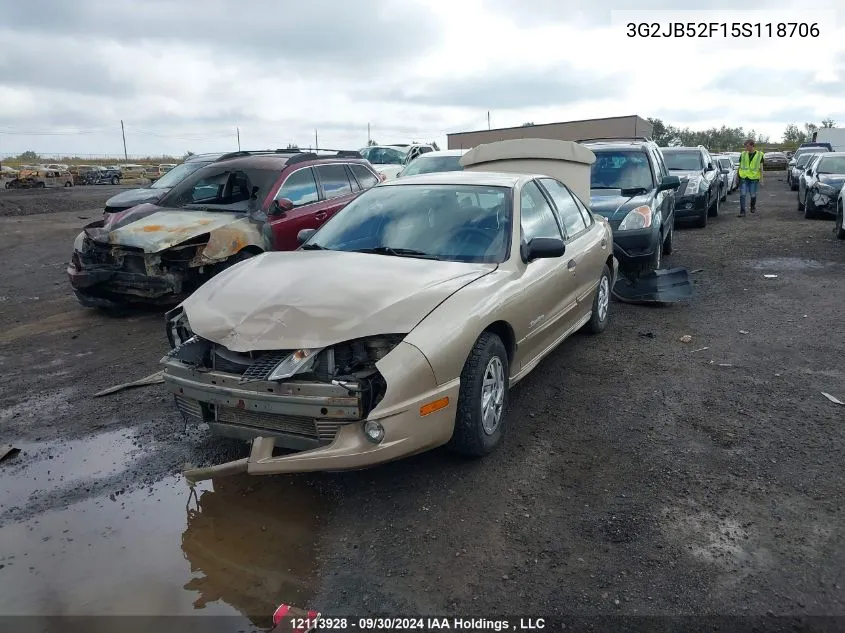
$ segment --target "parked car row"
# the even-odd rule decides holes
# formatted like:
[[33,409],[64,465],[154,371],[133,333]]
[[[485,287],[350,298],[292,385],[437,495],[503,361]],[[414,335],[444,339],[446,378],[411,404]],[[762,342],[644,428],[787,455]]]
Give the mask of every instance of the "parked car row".
[[804,216],[809,219],[821,216],[834,217],[838,211],[838,199],[845,180],[845,152],[823,152],[811,154],[806,163],[806,168],[797,175],[798,205],[798,210],[804,212]]
[[[162,359],[166,385],[186,419],[209,424],[213,432],[253,441],[251,458],[188,474],[194,478],[231,472],[265,473],[360,468],[445,445],[462,454],[480,456],[493,451],[505,432],[508,391],[570,334],[584,328],[599,334],[608,324],[611,291],[618,275],[611,223],[589,208],[591,166],[597,156],[586,146],[569,142],[531,139],[483,145],[462,154],[435,156],[435,149],[410,162],[401,177],[386,179],[358,152],[248,152],[210,157],[154,201],[107,214],[78,235],[68,273],[74,292],[85,306],[112,306],[123,300],[181,303],[166,313],[166,333],[173,349]],[[295,452],[275,457],[276,447]]]

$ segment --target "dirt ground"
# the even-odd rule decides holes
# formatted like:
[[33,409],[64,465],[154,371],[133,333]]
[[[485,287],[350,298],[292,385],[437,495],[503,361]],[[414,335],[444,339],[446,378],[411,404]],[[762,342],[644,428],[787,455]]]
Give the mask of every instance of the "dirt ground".
[[0,466],[0,614],[215,614],[237,616],[247,626],[269,626],[269,615],[280,602],[319,607],[324,613],[475,616],[516,615],[845,615],[845,408],[821,396],[826,391],[845,401],[845,334],[843,330],[845,244],[834,239],[832,220],[805,221],[786,185],[771,175],[761,191],[759,213],[739,220],[735,193],[705,229],[678,229],[669,263],[695,270],[696,298],[688,305],[654,309],[613,303],[609,329],[599,337],[575,335],[514,389],[506,443],[482,461],[464,461],[440,450],[369,471],[269,478],[234,478],[199,485],[193,495],[178,473],[186,462],[204,464],[238,455],[243,446],[215,441],[184,424],[159,384],[94,399],[96,391],[153,373],[167,346],[160,312],[112,318],[76,304],[64,274],[72,242],[82,224],[97,217],[113,187],[0,193],[0,442],[24,449]]

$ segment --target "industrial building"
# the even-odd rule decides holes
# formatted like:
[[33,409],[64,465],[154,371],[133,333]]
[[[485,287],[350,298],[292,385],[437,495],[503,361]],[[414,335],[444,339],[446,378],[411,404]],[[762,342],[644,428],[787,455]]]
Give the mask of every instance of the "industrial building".
[[576,141],[589,138],[622,137],[652,137],[654,127],[645,119],[636,115],[626,116],[523,126],[453,133],[447,135],[448,149],[468,149],[481,144],[504,140],[535,138]]

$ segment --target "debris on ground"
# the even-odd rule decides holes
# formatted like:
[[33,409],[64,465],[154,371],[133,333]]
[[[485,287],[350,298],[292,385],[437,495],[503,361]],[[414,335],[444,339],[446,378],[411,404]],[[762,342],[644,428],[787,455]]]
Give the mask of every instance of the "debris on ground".
[[679,340],[683,343],[690,343],[693,341],[693,337],[690,335],[686,334],[686,335],[681,336]]
[[743,330],[739,330],[739,333],[745,335],[747,335],[751,332]]
[[706,347],[699,348],[691,351],[691,353],[694,353],[707,350],[710,349],[709,346],[704,346]]
[[94,394],[94,397],[99,397],[115,393],[131,388],[156,384],[160,384],[164,382],[162,370],[138,380],[114,386]]
[[658,269],[639,277],[634,281],[622,276],[614,285],[612,291],[614,298],[624,303],[662,305],[682,302],[690,300],[693,295],[693,286],[689,278],[689,274],[685,268],[674,268],[672,269]]
[[689,272],[689,274],[696,274],[704,271],[703,267],[698,269],[696,269]]
[[653,339],[657,336],[652,332],[641,332],[640,331],[639,336],[645,338],[649,338]]
[[20,449],[15,447],[11,445],[0,445],[0,463],[7,458],[12,457],[16,455],[20,452]]
[[779,276],[775,274],[763,274],[764,278],[771,279],[776,278]]
[[845,405],[845,402],[841,401],[832,395],[828,393],[824,392],[821,392],[824,397],[825,397],[830,401],[835,404],[841,405]]
[[276,609],[272,616],[274,627],[271,633],[306,633],[315,629],[321,614],[317,611],[313,610],[305,610],[283,604]]

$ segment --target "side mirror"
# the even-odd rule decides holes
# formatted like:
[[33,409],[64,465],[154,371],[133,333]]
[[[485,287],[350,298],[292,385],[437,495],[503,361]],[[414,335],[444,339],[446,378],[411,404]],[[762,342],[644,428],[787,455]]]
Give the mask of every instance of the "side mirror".
[[276,216],[281,216],[290,211],[294,208],[294,204],[290,199],[284,198],[279,198],[281,199],[274,200],[271,206],[270,214]]
[[715,169],[712,162],[711,162],[707,164],[705,171],[712,171]]
[[521,247],[523,258],[527,263],[537,259],[561,257],[565,252],[565,244],[562,239],[554,238],[533,238]]
[[677,189],[680,185],[680,178],[677,176],[670,176],[672,175],[663,177],[663,178],[658,187],[658,192],[667,190],[672,189]]
[[316,232],[316,229],[303,229],[298,232],[297,237],[297,242],[301,245],[308,241]]

